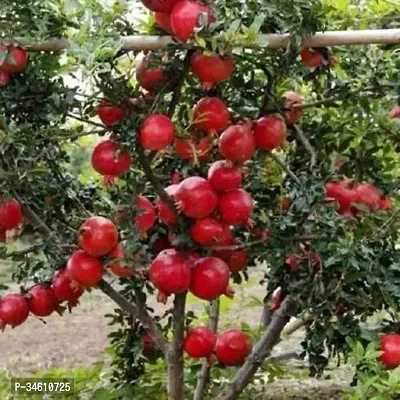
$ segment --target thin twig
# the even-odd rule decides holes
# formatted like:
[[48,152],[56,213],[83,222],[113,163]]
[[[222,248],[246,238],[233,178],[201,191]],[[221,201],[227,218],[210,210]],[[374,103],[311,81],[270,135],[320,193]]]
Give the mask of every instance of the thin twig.
[[101,124],[90,120],[87,120],[85,119],[70,113],[68,113],[67,116],[81,122],[96,126],[104,129],[104,125]]
[[310,163],[310,167],[312,168],[316,165],[317,157],[315,152],[314,149],[302,130],[296,125],[294,125],[293,128],[295,132],[297,137],[310,155],[311,158]]
[[296,184],[300,185],[301,183],[300,179],[296,176],[286,164],[280,160],[278,156],[271,152],[269,152],[268,155],[284,169],[291,178]]

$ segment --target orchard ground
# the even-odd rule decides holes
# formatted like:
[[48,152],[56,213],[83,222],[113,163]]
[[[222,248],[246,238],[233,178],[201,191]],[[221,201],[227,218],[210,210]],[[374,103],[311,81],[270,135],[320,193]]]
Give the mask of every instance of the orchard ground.
[[[81,301],[81,305],[70,314],[66,312],[62,318],[55,314],[46,319],[46,324],[31,316],[26,323],[15,329],[6,329],[0,339],[0,393],[2,398],[7,395],[8,382],[7,375],[22,377],[46,374],[59,368],[73,369],[84,366],[83,379],[98,379],[97,367],[104,363],[103,371],[107,369],[107,356],[104,350],[108,345],[107,335],[110,331],[104,314],[113,311],[114,303],[99,291],[95,290],[84,295]],[[285,377],[269,384],[265,394],[260,386],[260,399],[339,399],[341,389],[349,384],[353,373],[347,366],[338,368],[333,363],[320,380],[308,378],[306,362],[292,360],[285,362],[289,372]],[[222,312],[220,329],[245,322],[257,329],[262,309],[261,304],[265,289],[256,283],[262,275],[262,267],[251,268],[251,277],[248,283],[236,288],[235,300],[224,298],[221,305]],[[299,331],[282,341],[274,350],[274,355],[301,349],[300,343],[303,337],[303,332]],[[205,303],[197,300],[193,296],[188,295],[189,308],[198,312],[201,320]],[[151,301],[151,305],[157,309],[165,308]],[[1,279],[7,279],[8,274],[4,274]],[[93,384],[92,380],[86,384]],[[61,372],[65,375],[69,372]]]

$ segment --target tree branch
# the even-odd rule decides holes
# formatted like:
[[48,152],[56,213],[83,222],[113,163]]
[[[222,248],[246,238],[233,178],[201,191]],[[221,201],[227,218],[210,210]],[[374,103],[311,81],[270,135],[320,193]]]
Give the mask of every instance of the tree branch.
[[311,169],[316,165],[317,157],[315,152],[311,144],[308,139],[305,135],[303,131],[296,125],[294,125],[293,128],[295,132],[297,137],[307,151],[310,155],[311,159],[310,161],[310,165]]
[[280,160],[278,156],[271,152],[269,152],[268,155],[278,164],[284,169],[294,182],[298,185],[302,184],[300,180],[286,164]]
[[[197,383],[194,395],[194,400],[203,400],[204,396],[207,386],[209,378],[210,370],[210,364],[206,358],[203,362],[202,367],[200,371],[197,375]],[[220,300],[218,299],[211,302],[211,307],[209,317],[209,327],[213,332],[217,333],[218,329],[219,316],[220,308]]]
[[282,304],[281,308],[275,313],[272,321],[268,328],[262,336],[258,343],[255,345],[251,354],[247,359],[243,366],[239,369],[235,377],[224,392],[219,396],[218,400],[232,400],[237,399],[239,395],[248,385],[262,363],[269,355],[277,342],[283,329],[291,317],[297,312],[298,304],[297,299],[291,296],[287,296]]

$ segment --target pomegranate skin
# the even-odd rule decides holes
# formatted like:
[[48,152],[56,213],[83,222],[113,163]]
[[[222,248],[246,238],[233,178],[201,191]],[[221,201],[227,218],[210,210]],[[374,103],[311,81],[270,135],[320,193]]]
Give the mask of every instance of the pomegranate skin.
[[192,280],[190,286],[190,291],[197,297],[201,299],[211,301],[216,299],[221,295],[226,293],[229,285],[230,272],[229,268],[225,262],[218,258],[214,257],[206,257],[197,261],[192,272]]
[[211,355],[214,349],[216,342],[216,336],[214,332],[208,327],[199,326],[192,329],[190,329],[184,339],[183,345],[186,352],[190,357],[194,358],[198,358],[207,357]]
[[226,159],[235,163],[243,163],[253,157],[256,147],[255,139],[252,131],[247,126],[239,125],[234,125],[225,130],[220,137],[219,142],[219,148],[220,152]]
[[161,86],[166,82],[167,77],[162,68],[149,66],[149,62],[147,58],[144,58],[138,66],[136,70],[136,78],[140,86],[149,91],[150,92],[154,91],[156,88]]
[[[301,106],[303,103],[303,98],[297,93],[293,91],[287,91],[282,95],[285,99],[284,107],[289,108],[296,106]],[[293,109],[285,113],[286,117],[286,122],[288,126],[293,126],[302,118],[303,114],[303,110],[299,107],[300,108]]]
[[155,209],[152,203],[148,199],[143,196],[139,195],[136,200],[137,206],[139,210],[139,214],[136,218],[136,226],[139,231],[144,234],[154,226],[156,218],[156,214]]
[[234,251],[233,251],[227,263],[230,270],[232,274],[237,274],[247,268],[248,256],[246,251],[244,250],[236,250]]
[[99,216],[89,218],[84,222],[79,231],[79,244],[80,248],[93,257],[98,257],[103,256],[111,252],[118,244],[118,232],[116,227],[112,221],[106,218]]
[[170,12],[174,6],[179,0],[142,0],[143,5],[149,9],[149,10],[159,12]]
[[161,252],[153,261],[149,270],[149,279],[158,290],[166,295],[184,293],[189,288],[191,277],[191,271],[182,255],[172,248]]
[[20,48],[13,45],[7,46],[0,44],[0,52],[1,52],[7,49],[14,61],[13,63],[9,63],[6,59],[0,65],[0,70],[5,73],[10,75],[15,73],[22,72],[26,68],[28,60],[28,53],[24,50]]
[[380,357],[380,362],[388,369],[394,369],[400,365],[400,335],[395,333],[391,333],[386,335],[381,338],[381,351],[384,353]]
[[103,265],[100,260],[91,256],[80,250],[73,253],[67,264],[67,276],[73,281],[77,281],[81,285],[85,287],[93,287],[97,285],[102,278],[103,274]]
[[285,122],[281,118],[271,115],[272,116],[263,117],[257,120],[255,124],[254,130],[254,134],[257,147],[267,151],[270,151],[279,147],[282,145],[286,138],[286,132],[287,130]]
[[235,63],[233,59],[223,58],[218,55],[207,55],[197,52],[192,57],[191,61],[191,65],[193,72],[199,79],[202,83],[204,89],[209,90],[216,84],[223,81],[228,80],[231,76],[233,72],[235,67]]
[[114,106],[110,105],[100,105],[96,110],[96,112],[103,124],[107,126],[112,126],[120,122],[126,115],[125,110],[119,107]]
[[52,314],[58,307],[58,300],[53,290],[50,288],[40,284],[33,286],[29,293],[29,297],[28,301],[31,313],[35,315],[41,317],[46,317]]
[[224,238],[225,234],[225,226],[220,221],[213,217],[206,217],[208,218],[198,220],[195,222],[191,230],[191,235],[194,241],[203,246],[211,246],[220,242]]
[[[0,72],[0,87],[8,85],[10,81],[10,76],[7,74],[1,71]],[[1,130],[1,125],[0,128]]]
[[21,207],[18,201],[16,200],[5,201],[0,197],[0,228],[3,230],[11,230],[17,227],[22,223],[23,219],[23,215]]
[[323,58],[321,52],[312,50],[313,49],[308,48],[304,48],[301,52],[300,54],[302,61],[307,67],[314,68],[321,66],[323,63]]
[[183,42],[185,42],[191,38],[194,34],[194,30],[198,25],[200,14],[204,14],[207,15],[209,23],[215,21],[212,10],[208,7],[204,6],[200,4],[195,1],[189,0],[181,0],[176,3],[172,10],[171,15],[171,24],[174,35],[176,38]]
[[147,333],[143,335],[142,340],[143,346],[143,350],[142,354],[146,357],[149,358],[153,356],[155,349],[155,343],[152,337]]
[[208,172],[208,180],[213,189],[218,192],[222,193],[230,191],[239,188],[242,183],[242,174],[239,168],[228,166],[225,160],[221,160],[213,163],[210,168]]
[[171,22],[171,17],[169,13],[165,12],[155,12],[154,16],[156,24],[163,30],[168,33],[172,35],[173,34]]
[[238,329],[231,329],[226,331],[219,334],[217,338],[215,349],[215,353],[219,361],[225,365],[230,366],[235,366],[243,364],[248,355],[250,354],[252,347],[251,341],[245,333]]
[[164,149],[174,141],[175,132],[175,128],[170,118],[164,115],[160,114],[153,114],[146,118],[141,128],[140,136],[141,144],[145,150],[159,151]]
[[[160,199],[157,202],[158,215],[160,220],[165,224],[170,225],[172,225],[176,223],[176,216],[169,206]],[[180,185],[178,184],[175,184],[168,186],[165,190],[168,195],[174,200],[178,189]]]
[[109,265],[110,270],[116,275],[116,276],[128,278],[133,276],[134,274],[134,269],[128,266],[122,266],[121,264],[121,260],[123,260],[125,255],[124,250],[123,244],[120,242],[117,246],[108,256],[112,259],[117,260]]
[[176,138],[174,142],[175,151],[181,159],[186,160],[190,160],[195,162],[195,164],[198,164],[198,161],[204,161],[208,159],[209,154],[211,145],[209,140],[206,136],[198,141],[191,139],[184,139]]
[[253,211],[254,207],[254,203],[252,197],[245,190],[241,189],[237,189],[229,192],[220,197],[219,202],[219,209],[222,220],[231,225],[242,225],[247,223]]
[[378,208],[379,202],[381,198],[381,192],[374,185],[370,184],[362,184],[357,187],[356,191],[357,195],[357,202],[363,204],[369,208],[371,212],[372,211],[377,208]]
[[0,328],[4,328],[7,324],[8,326],[15,327],[22,324],[28,318],[29,312],[29,306],[28,302],[24,296],[20,294],[8,294],[1,298],[0,299]]
[[67,301],[73,304],[71,305],[76,305],[78,300],[84,292],[84,288],[78,285],[73,285],[71,280],[68,276],[68,274],[65,268],[61,268],[63,269],[58,270],[54,276],[51,285],[51,287],[55,295],[59,302]]
[[176,193],[175,197],[182,211],[188,218],[201,219],[205,218],[213,213],[217,206],[218,200],[217,196],[206,179],[199,177],[190,177],[182,181]]
[[210,132],[215,131],[219,133],[225,130],[229,125],[230,119],[229,112],[226,106],[222,100],[216,97],[207,97],[202,99],[194,106],[193,111],[193,115],[194,123],[197,129],[201,131]]

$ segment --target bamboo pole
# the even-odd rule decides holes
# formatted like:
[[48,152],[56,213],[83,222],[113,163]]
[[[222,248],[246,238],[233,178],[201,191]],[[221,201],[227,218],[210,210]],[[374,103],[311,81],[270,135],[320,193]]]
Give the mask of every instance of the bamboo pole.
[[[382,29],[380,30],[359,30],[337,31],[318,32],[313,36],[305,38],[303,43],[304,47],[317,47],[347,45],[389,44],[400,44],[400,29]],[[116,42],[122,50],[154,50],[166,48],[169,45],[176,43],[172,37],[168,36],[126,36],[121,38]],[[290,38],[290,34],[261,34],[256,44],[246,46],[249,47],[264,47],[273,49],[284,48],[289,44]],[[59,51],[68,48],[68,39],[58,39],[54,38],[40,43],[27,44],[26,47],[29,51]],[[24,40],[20,42],[24,45]],[[242,48],[242,45],[237,46]]]

